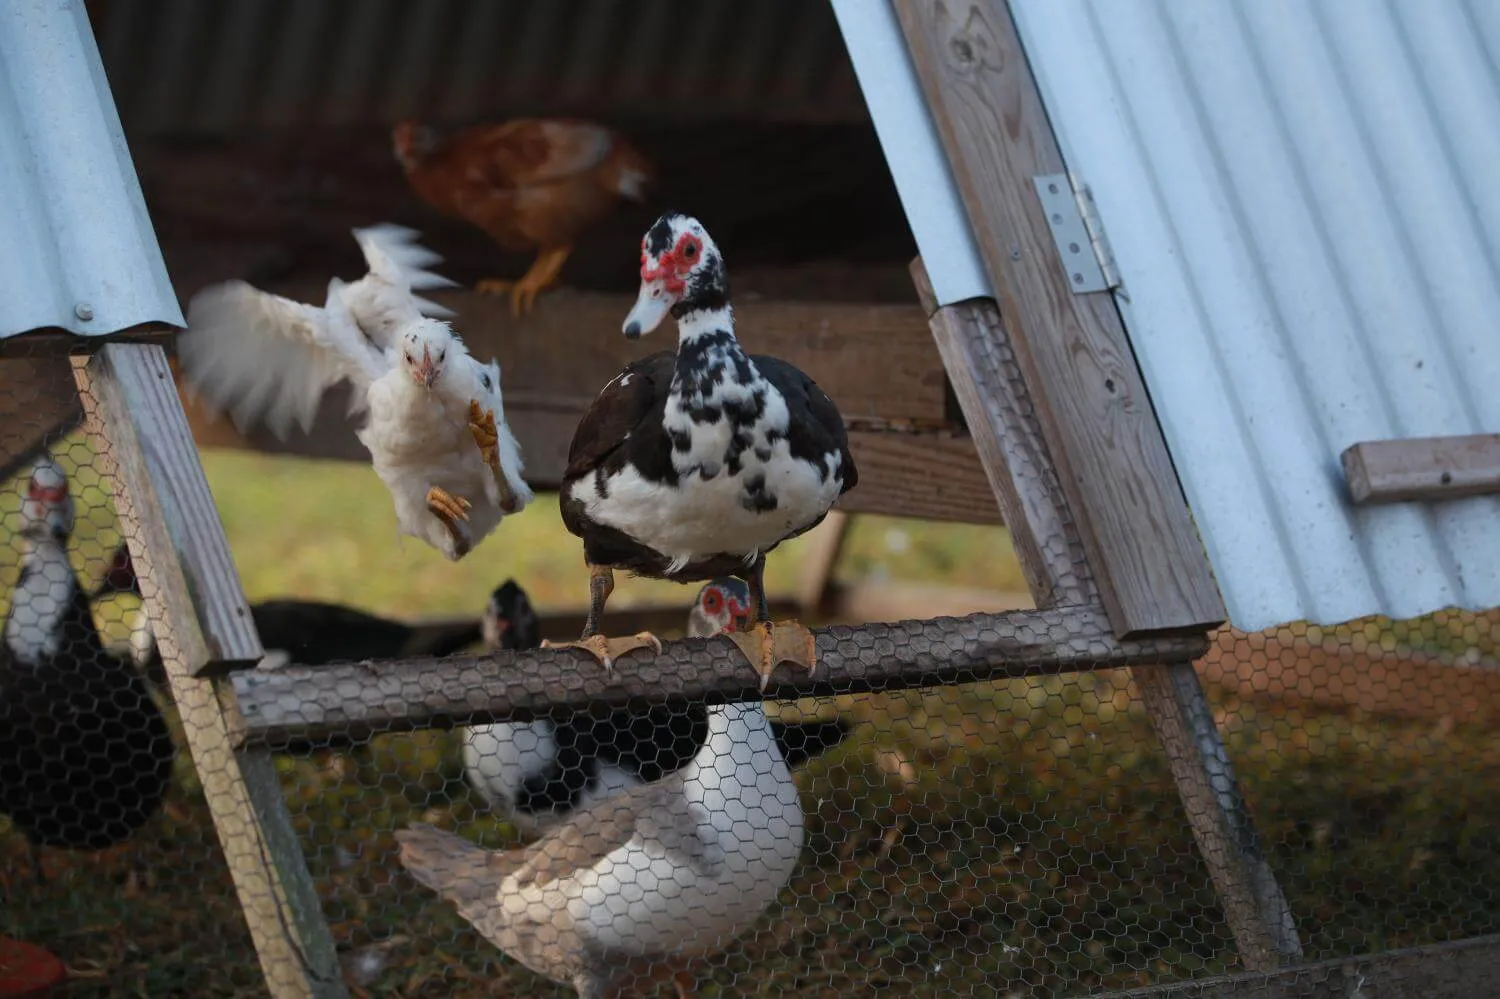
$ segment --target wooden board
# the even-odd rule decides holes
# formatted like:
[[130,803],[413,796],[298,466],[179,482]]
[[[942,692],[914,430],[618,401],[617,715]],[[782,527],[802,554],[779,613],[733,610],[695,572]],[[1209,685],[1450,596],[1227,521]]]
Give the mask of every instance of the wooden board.
[[1351,446],[1342,453],[1341,459],[1351,497],[1355,504],[1371,504],[1404,501],[1435,501],[1478,495],[1500,493],[1500,433],[1460,436],[1400,439],[1363,442]]
[[[542,650],[333,666],[244,671],[233,675],[246,744],[271,747],[338,736],[358,739],[375,733],[547,716],[551,711],[593,707],[637,707],[653,703],[719,703],[760,698],[757,675],[734,645],[723,637],[665,642],[661,655],[636,652],[621,659],[610,676],[594,660],[575,650]],[[766,696],[792,698],[925,686],[1196,658],[1207,646],[1202,636],[1119,641],[1102,612],[1081,608],[1060,608],[815,629],[819,666],[816,678],[781,667]]]
[[[1067,497],[1059,485],[1051,451],[1043,436],[1031,392],[1017,363],[1008,330],[991,299],[977,299],[938,308],[920,259],[911,268],[924,307],[932,309],[931,326],[997,496],[1005,512],[1027,581],[1040,607],[1064,603],[1103,608]],[[1132,665],[1131,670],[1163,746],[1191,828],[1224,905],[1227,920],[1247,966],[1265,969],[1301,955],[1284,899],[1259,847],[1254,825],[1246,810],[1206,698],[1187,659],[1165,659],[1166,665]]]
[[113,480],[122,534],[127,541],[185,735],[271,995],[279,999],[347,999],[334,946],[287,810],[273,764],[264,751],[239,752],[230,740],[236,717],[232,691],[224,677],[199,675],[208,667],[255,663],[264,653],[250,617],[221,526],[160,347],[110,343],[91,358],[74,358],[74,372],[101,474]]
[[[763,303],[737,310],[745,337],[761,322],[774,353],[800,365],[839,403],[851,428],[851,446],[862,483],[840,501],[844,511],[976,523],[1000,523],[1000,514],[971,441],[948,420],[946,378],[918,306],[868,306],[809,303]],[[620,296],[561,293],[516,327],[505,306],[486,296],[465,292],[437,296],[462,313],[457,324],[478,356],[496,356],[501,362],[507,416],[525,455],[527,480],[534,488],[555,489],[559,484],[574,430],[594,395],[628,360],[650,351],[616,333],[630,302]],[[195,439],[201,447],[226,447],[328,459],[368,461],[347,417],[347,386],[337,386],[325,399],[309,434],[295,428],[284,442],[260,427],[242,435],[227,418],[215,418],[184,389],[182,399]],[[672,347],[670,333],[666,333],[657,349]]]
[[1036,404],[1042,430],[1089,556],[1097,585],[1118,635],[1210,628],[1224,621],[1225,611],[1111,295],[1072,295],[1033,187],[1033,176],[1062,171],[1064,166],[1004,0],[896,0],[900,23],[967,211],[1019,363]]
[[1492,935],[1471,939],[1320,962],[1268,974],[1241,974],[1098,995],[1100,999],[1468,999],[1495,994],[1496,983],[1500,981],[1500,936]]

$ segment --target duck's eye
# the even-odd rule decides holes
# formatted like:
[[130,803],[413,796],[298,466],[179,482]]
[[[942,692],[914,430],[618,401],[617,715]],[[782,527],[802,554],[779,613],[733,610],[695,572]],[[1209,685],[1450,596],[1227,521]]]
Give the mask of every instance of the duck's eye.
[[488,391],[491,387],[491,380],[489,374],[484,374],[481,379],[483,387]]
[[440,363],[445,360],[446,354],[446,349],[440,351],[438,359]]
[[652,290],[652,298],[659,298],[662,292],[660,287],[654,287]]
[[689,243],[684,250],[684,254],[687,259],[692,259],[697,254],[697,248],[695,244]]

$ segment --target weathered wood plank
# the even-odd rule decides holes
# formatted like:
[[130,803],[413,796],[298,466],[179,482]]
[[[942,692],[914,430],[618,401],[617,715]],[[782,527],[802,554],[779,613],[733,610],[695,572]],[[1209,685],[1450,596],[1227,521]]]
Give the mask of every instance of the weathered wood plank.
[[[612,676],[575,650],[542,650],[331,666],[242,671],[233,676],[247,744],[275,747],[296,740],[319,740],[335,734],[359,738],[375,733],[545,716],[556,709],[639,706],[652,703],[722,702],[759,699],[758,677],[732,643],[722,638],[666,641],[661,655],[633,653],[619,661]],[[1085,608],[1056,608],[817,629],[818,676],[792,678],[784,666],[766,696],[792,698],[1074,671],[1197,657],[1207,644],[1201,636],[1119,641],[1102,611]]]
[[0,359],[0,479],[8,478],[37,457],[52,443],[78,425],[83,416],[68,359],[60,357],[16,357]]
[[1500,934],[1459,941],[1320,962],[1268,974],[1240,974],[1105,994],[1098,999],[1330,999],[1461,999],[1494,994],[1495,983],[1500,981]]
[[1000,0],[896,0],[897,14],[973,228],[1022,372],[1030,386],[1042,429],[1111,619],[1120,635],[1214,627],[1226,618],[1223,605],[1111,296],[1071,294],[1033,187],[1032,177],[1063,170],[1062,160],[1005,4]]
[[1352,501],[1356,504],[1372,504],[1405,501],[1437,501],[1477,495],[1500,493],[1500,433],[1458,436],[1383,440],[1357,443],[1343,451],[1341,459]]
[[[187,628],[201,635],[201,641],[186,642],[204,654],[185,663],[191,675],[253,665],[263,654],[223,530],[161,348],[136,344],[107,344],[96,355],[72,357],[74,375],[87,417],[107,427],[122,476],[133,477],[142,539],[130,539],[133,559],[139,543],[161,563],[156,572],[168,574],[159,585],[161,594],[188,595],[189,605],[164,607],[152,619],[162,621],[164,648],[176,628]],[[137,504],[148,500],[154,505],[147,511]],[[174,573],[184,574],[180,584]]]
[[177,396],[170,383],[164,352],[157,346],[111,343],[92,358],[76,358],[74,372],[100,472],[114,482],[117,511],[158,641],[171,691],[270,993],[278,999],[343,999],[347,998],[335,952],[270,760],[262,751],[237,752],[231,741],[233,694],[227,680],[197,675],[206,664],[254,663],[263,656]]
[[[1058,601],[1098,607],[1100,600],[1067,499],[1059,485],[1055,466],[1027,385],[1016,362],[1007,330],[990,298],[937,307],[925,269],[917,259],[911,267],[920,300],[930,309],[933,334],[1002,509],[1029,584],[1041,607]],[[1277,967],[1283,955],[1300,957],[1298,940],[1276,881],[1261,853],[1253,824],[1240,797],[1205,695],[1186,660],[1170,661],[1168,666],[1136,665],[1131,668],[1165,751],[1194,834],[1224,903],[1226,914],[1247,966],[1262,968]]]
[[929,325],[979,456],[1037,606],[1096,603],[1098,595],[1050,455],[1039,428],[1034,406],[993,299],[983,299],[938,308],[921,258],[912,263],[913,278],[924,306],[933,307]]
[[800,618],[804,620],[817,616],[830,608],[833,596],[834,573],[853,523],[849,514],[835,508],[809,536],[803,550],[801,570],[802,578],[799,582],[797,601]]
[[[838,508],[850,513],[867,513],[975,523],[1000,523],[1000,514],[969,436],[947,431],[918,432],[855,430],[850,433],[851,448],[861,475],[860,485],[842,498]],[[227,419],[213,419],[185,394],[183,400],[196,441],[202,447],[223,447],[335,460],[368,461],[368,455],[354,435],[353,426],[345,417],[344,388],[338,387],[329,394],[309,435],[295,430],[284,444],[262,429],[242,436]],[[526,480],[536,489],[555,490],[559,485],[572,435],[584,411],[555,407],[539,400],[514,400],[507,388],[506,413],[526,460]]]
[[1138,665],[1130,671],[1162,743],[1200,851],[1210,871],[1245,967],[1257,970],[1271,969],[1302,958],[1302,951],[1291,911],[1265,858],[1207,700],[1191,662],[1181,661],[1158,666]]

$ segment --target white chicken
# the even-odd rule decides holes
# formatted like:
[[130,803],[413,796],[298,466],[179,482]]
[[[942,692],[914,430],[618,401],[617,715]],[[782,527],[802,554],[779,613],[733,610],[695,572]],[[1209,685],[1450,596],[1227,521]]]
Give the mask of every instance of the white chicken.
[[188,330],[178,338],[178,358],[188,390],[214,412],[228,412],[241,432],[260,422],[284,440],[294,422],[308,431],[325,392],[343,379],[352,383],[351,415],[367,417],[356,433],[392,496],[401,533],[421,539],[454,561],[463,557],[494,530],[506,514],[520,512],[534,496],[524,480],[520,448],[505,421],[498,363],[476,361],[443,317],[452,313],[412,292],[453,283],[423,268],[441,258],[416,244],[412,229],[383,225],[354,231],[370,272],[353,284],[331,279],[323,307],[296,302],[235,280],[201,290],[188,305]]

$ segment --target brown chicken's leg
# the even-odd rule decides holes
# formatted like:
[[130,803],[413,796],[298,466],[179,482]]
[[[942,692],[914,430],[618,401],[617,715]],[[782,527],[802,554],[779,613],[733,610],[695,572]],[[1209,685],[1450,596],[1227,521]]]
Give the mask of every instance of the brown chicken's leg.
[[427,494],[426,499],[429,511],[442,522],[455,543],[455,558],[460,558],[467,554],[472,545],[470,535],[465,523],[468,519],[468,510],[471,506],[470,502],[460,497],[456,497],[437,486],[431,486]]
[[484,294],[502,294],[509,290],[513,315],[519,317],[530,311],[534,306],[535,299],[543,291],[555,284],[562,268],[574,248],[570,244],[560,247],[543,248],[528,271],[519,280],[485,279],[476,283],[475,290]]
[[659,654],[662,649],[660,641],[649,632],[641,632],[629,637],[609,638],[599,633],[599,625],[606,602],[614,587],[613,572],[609,566],[591,565],[590,598],[590,610],[581,639],[573,642],[554,643],[547,640],[542,641],[542,648],[576,648],[586,651],[600,661],[607,672],[612,670],[614,662],[618,657],[636,649],[649,648]]
[[493,410],[481,410],[477,401],[471,400],[469,408],[469,430],[481,452],[484,461],[491,471],[499,491],[499,506],[504,513],[514,513],[519,505],[516,494],[503,471],[498,457],[498,432]]
[[763,693],[768,686],[775,667],[779,662],[789,662],[802,667],[812,676],[816,671],[816,653],[815,638],[805,626],[794,620],[771,623],[764,588],[763,577],[765,562],[764,555],[759,555],[747,578],[757,620],[747,631],[726,633],[760,675],[760,688]]

